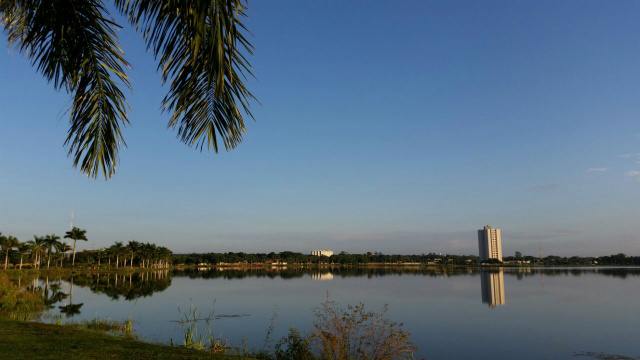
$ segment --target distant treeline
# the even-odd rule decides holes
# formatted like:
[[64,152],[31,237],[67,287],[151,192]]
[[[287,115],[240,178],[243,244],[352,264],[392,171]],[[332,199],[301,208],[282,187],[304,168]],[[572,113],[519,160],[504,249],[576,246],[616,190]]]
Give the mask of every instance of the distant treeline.
[[173,264],[184,264],[188,265],[204,263],[209,264],[232,263],[264,263],[285,262],[289,264],[306,264],[317,263],[340,264],[388,263],[418,263],[439,262],[444,261],[455,264],[463,264],[471,262],[477,263],[479,257],[475,256],[445,255],[430,254],[414,255],[387,255],[377,252],[373,253],[355,254],[351,254],[344,252],[329,257],[323,256],[315,256],[297,252],[286,251],[278,253],[249,253],[239,252],[217,253],[208,253],[174,254],[173,259]]
[[608,266],[640,266],[640,256],[628,256],[622,253],[605,256],[595,257],[578,257],[580,256],[564,257],[556,256],[552,255],[541,258],[530,256],[515,256],[503,257],[503,262],[513,262],[524,261],[533,264],[549,266],[564,266],[568,265],[579,266],[597,265]]
[[[298,252],[285,251],[277,253],[247,253],[241,252],[174,254],[172,259],[174,265],[181,264],[189,265],[206,264],[216,265],[221,264],[236,264],[240,263],[253,264],[286,262],[288,264],[316,264],[320,263],[349,265],[382,263],[387,264],[405,264],[409,263],[453,265],[476,265],[480,263],[477,255],[465,255],[437,254],[433,253],[417,255],[388,255],[377,252],[371,252],[360,254],[351,254],[344,252],[327,257],[315,256]],[[584,266],[597,265],[604,265],[629,266],[640,265],[640,256],[628,256],[624,254],[596,257],[563,257],[551,255],[541,258],[530,256],[522,256],[518,251],[515,256],[503,257],[503,263],[512,264],[555,266],[580,265]],[[500,263],[494,260],[487,263]]]
[[[182,277],[210,279],[240,279],[253,277],[260,278],[272,278],[291,279],[314,275],[321,279],[320,275],[330,274],[334,277],[346,278],[351,277],[366,277],[371,278],[376,277],[406,275],[437,277],[446,276],[475,276],[484,271],[495,272],[500,270],[496,268],[450,267],[333,267],[329,268],[291,267],[285,269],[265,267],[267,268],[234,267],[219,270],[214,268],[203,271],[194,269],[176,270],[171,275],[175,277]],[[629,277],[639,277],[640,273],[637,269],[617,268],[603,268],[599,269],[587,268],[538,268],[520,267],[502,269],[504,276],[515,276],[519,280],[529,277],[542,275],[547,276],[579,276],[596,274],[600,276],[610,276],[623,279]]]

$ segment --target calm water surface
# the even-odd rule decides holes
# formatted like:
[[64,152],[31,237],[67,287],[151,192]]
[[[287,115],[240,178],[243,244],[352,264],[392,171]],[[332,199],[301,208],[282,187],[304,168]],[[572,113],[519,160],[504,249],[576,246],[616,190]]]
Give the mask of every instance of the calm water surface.
[[341,269],[251,270],[237,270],[186,272],[174,271],[127,275],[80,275],[72,279],[42,278],[40,284],[47,287],[51,308],[43,318],[47,321],[60,314],[66,322],[100,318],[122,320],[133,316],[135,331],[145,340],[182,343],[179,308],[188,309],[192,302],[206,313],[215,305],[214,333],[222,335],[230,345],[239,345],[245,337],[250,347],[262,348],[274,311],[276,315],[274,338],[282,337],[292,325],[304,332],[311,331],[314,318],[312,310],[323,302],[327,296],[343,305],[364,302],[370,310],[378,310],[385,304],[389,305],[388,317],[402,324],[420,350],[416,357],[429,359],[470,358],[575,359],[576,353],[593,352],[640,357],[640,268],[572,268],[568,269],[507,269],[491,272],[468,269],[449,272],[437,269],[393,270],[378,269],[350,270]]

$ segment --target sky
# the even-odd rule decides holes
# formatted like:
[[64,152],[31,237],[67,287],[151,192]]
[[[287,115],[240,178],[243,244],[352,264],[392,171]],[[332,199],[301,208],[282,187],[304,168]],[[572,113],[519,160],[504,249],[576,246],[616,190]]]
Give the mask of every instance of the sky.
[[200,152],[176,140],[176,132],[167,128],[168,115],[159,108],[167,87],[163,87],[152,54],[147,52],[142,40],[117,13],[112,16],[125,27],[117,34],[132,68],[128,70],[133,88],[127,95],[131,125],[123,130],[128,147],[122,149],[116,175],[109,181],[87,178],[74,168],[63,144],[68,128],[69,94],[55,91],[18,51],[7,46],[6,35],[0,38],[0,231],[26,241],[37,235],[67,232],[73,208],[75,225],[87,230],[89,241],[78,245],[90,250],[133,239],[169,247],[174,252],[250,252],[331,250],[353,252],[478,254],[476,230],[487,224],[502,229],[503,253],[547,254],[592,256],[615,253],[640,254],[640,16],[640,1],[255,1],[250,1],[247,21],[256,53],[251,59],[256,78],[247,84],[260,102],[251,104],[255,122],[249,122],[243,143],[230,152]]

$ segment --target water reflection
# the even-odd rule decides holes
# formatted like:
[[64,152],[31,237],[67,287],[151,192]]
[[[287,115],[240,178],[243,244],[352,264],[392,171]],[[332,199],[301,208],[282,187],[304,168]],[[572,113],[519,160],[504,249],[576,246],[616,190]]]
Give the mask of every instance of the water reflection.
[[161,292],[167,289],[171,284],[171,278],[168,270],[123,274],[90,274],[77,278],[76,285],[89,288],[94,293],[103,294],[109,297],[113,300],[123,299],[129,301],[135,300],[139,298],[151,296],[155,293]]
[[311,275],[313,280],[321,280],[319,281],[333,280],[333,275],[331,272],[327,272],[321,273],[323,272],[319,272],[315,273],[312,273]]
[[[64,304],[66,305],[59,306],[60,312],[67,317],[69,317],[80,314],[80,310],[84,303],[73,304],[73,295],[74,277],[72,276],[69,281],[69,304]],[[48,282],[48,277],[47,280]]]
[[[56,277],[52,279],[48,276],[39,277],[35,276],[26,279],[29,283],[25,290],[34,293],[41,291],[45,307],[48,311],[58,308],[60,313],[68,317],[80,314],[83,303],[73,303],[74,287],[88,288],[93,293],[105,295],[113,300],[121,300],[131,301],[143,297],[147,297],[167,289],[171,284],[171,275],[169,270],[162,270],[150,272],[117,274],[109,273],[90,273],[79,275],[63,277]],[[17,280],[19,285],[24,280],[20,276]]]
[[43,293],[44,303],[46,308],[50,309],[54,308],[54,305],[66,299],[69,295],[63,292],[61,282],[55,282],[49,286],[45,286]]
[[480,275],[481,281],[481,291],[482,303],[488,304],[492,308],[499,306],[505,305],[504,276],[504,272],[502,268],[497,271],[482,271]]
[[[217,269],[107,274],[76,274],[72,277],[24,277],[15,281],[44,296],[49,312],[42,316],[44,321],[53,322],[72,316],[73,321],[107,318],[119,321],[132,317],[137,334],[151,341],[170,343],[184,335],[174,321],[180,318],[175,306],[188,308],[192,302],[205,311],[209,311],[213,299],[217,300],[215,329],[234,346],[247,339],[249,347],[261,347],[277,306],[277,318],[273,338],[285,337],[291,324],[303,332],[312,331],[314,318],[312,309],[323,301],[328,293],[340,304],[347,305],[363,301],[372,311],[388,303],[390,307],[389,319],[404,323],[420,351],[415,357],[433,359],[466,358],[482,359],[509,358],[517,353],[523,359],[550,359],[573,358],[573,351],[599,351],[637,354],[637,339],[634,335],[640,318],[636,300],[640,295],[640,268],[543,268],[403,267],[288,266],[287,270],[278,268],[239,267],[232,269]],[[468,323],[482,324],[493,331],[479,333],[476,327],[459,326]],[[557,323],[573,324],[569,330],[558,330]],[[495,338],[503,339],[499,348],[495,346]],[[507,284],[509,296],[508,309],[506,303]],[[132,302],[141,298],[137,305]]]
[[[543,277],[595,275],[616,277],[622,279],[627,277],[640,275],[639,268],[498,268],[491,270],[467,267],[413,267],[409,268],[389,267],[329,267],[261,268],[242,267],[228,269],[215,268],[204,270],[166,270],[135,273],[90,273],[66,277],[57,277],[51,281],[48,277],[24,279],[30,283],[26,290],[34,292],[42,291],[46,307],[50,310],[58,308],[60,313],[69,316],[80,314],[83,303],[74,303],[73,298],[74,287],[85,288],[96,294],[101,294],[113,300],[131,301],[144,297],[150,297],[169,288],[173,277],[210,279],[277,278],[286,280],[297,279],[308,279],[312,281],[324,281],[357,277],[368,279],[391,276],[422,276],[438,278],[464,276],[480,277],[482,302],[492,308],[506,304],[504,276],[512,276],[520,280],[533,276]],[[18,282],[24,281],[19,277]]]
[[216,279],[220,278],[229,280],[255,277],[256,278],[278,278],[286,280],[304,278],[306,277],[312,280],[330,280],[336,278],[361,277],[373,278],[375,277],[405,275],[443,276],[471,274],[478,272],[471,268],[448,268],[432,267],[426,268],[414,267],[410,268],[392,267],[328,267],[304,267],[278,268],[248,267],[218,268],[191,270],[176,270],[171,275],[175,277],[183,277],[209,279]]
[[312,280],[325,280],[338,278],[361,277],[373,278],[387,276],[400,276],[409,275],[438,277],[465,276],[469,275],[474,276],[489,273],[501,274],[494,278],[493,282],[503,287],[504,276],[515,276],[519,280],[532,276],[564,276],[601,275],[610,276],[623,279],[629,276],[640,276],[640,268],[625,267],[611,268],[598,268],[594,267],[574,268],[505,268],[485,269],[469,267],[395,267],[391,266],[367,267],[327,267],[264,268],[260,267],[210,268],[195,270],[175,270],[169,274],[173,277],[183,277],[209,279],[216,279],[220,278],[230,280],[248,278],[278,278],[287,280],[307,277]]

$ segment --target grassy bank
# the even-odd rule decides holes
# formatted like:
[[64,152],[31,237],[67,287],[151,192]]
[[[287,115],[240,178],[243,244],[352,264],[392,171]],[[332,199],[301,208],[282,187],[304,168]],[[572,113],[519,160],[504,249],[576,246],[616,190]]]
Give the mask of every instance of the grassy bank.
[[[26,289],[29,282],[24,281],[19,285],[15,278],[20,276],[20,269],[6,272],[0,272],[0,359],[166,359],[242,359],[241,357],[222,355],[180,347],[172,347],[139,341],[130,336],[132,330],[123,323],[96,320],[64,325],[58,325],[27,321],[39,317],[46,305],[41,289],[31,291]],[[37,270],[23,270],[22,275],[28,273],[32,276],[38,276]],[[118,336],[112,333],[123,334]]]
[[0,319],[0,358],[5,359],[145,359],[227,359],[239,360],[248,358],[223,355],[214,355],[209,353],[178,347],[172,347],[155,344],[147,343],[120,336],[109,335],[102,332],[88,330],[72,326],[56,325]]

